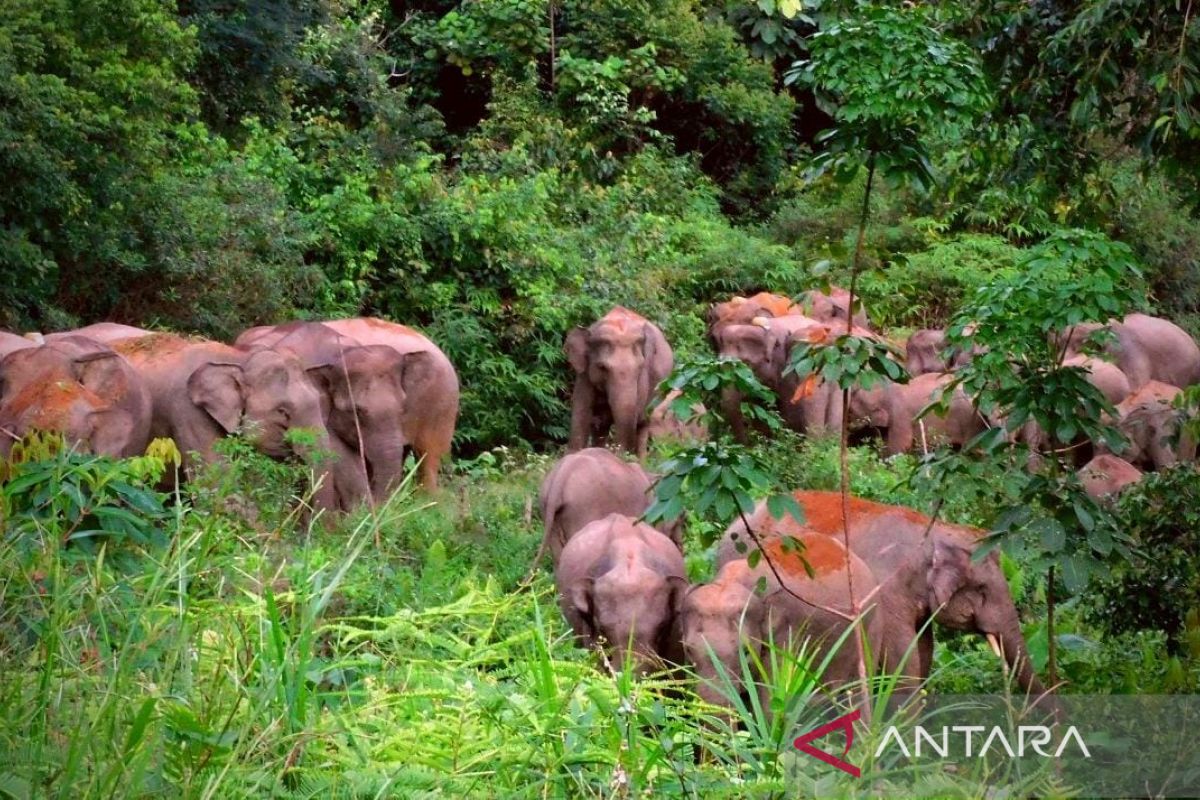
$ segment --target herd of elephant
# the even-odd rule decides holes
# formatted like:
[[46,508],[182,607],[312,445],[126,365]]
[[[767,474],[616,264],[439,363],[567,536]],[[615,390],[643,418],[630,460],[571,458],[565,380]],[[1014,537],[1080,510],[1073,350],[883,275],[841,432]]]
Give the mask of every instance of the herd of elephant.
[[[671,664],[689,664],[700,679],[699,694],[714,704],[727,704],[739,685],[745,649],[758,650],[758,663],[772,663],[762,651],[770,641],[785,647],[806,640],[819,660],[829,659],[822,680],[835,685],[878,670],[901,675],[914,686],[930,674],[934,624],[984,634],[1023,690],[1036,696],[1045,692],[1032,667],[1015,606],[994,551],[978,559],[973,551],[983,531],[933,520],[911,509],[818,491],[795,491],[805,522],[771,516],[764,504],[729,527],[718,549],[716,577],[707,585],[688,584],[678,523],[650,527],[642,519],[650,503],[652,479],[637,462],[622,460],[606,444],[642,456],[654,435],[704,436],[670,414],[669,399],[654,405],[655,389],[673,369],[672,351],[660,328],[620,306],[587,328],[570,332],[565,347],[575,373],[569,453],[549,471],[539,493],[544,527],[543,549],[553,558],[560,609],[581,643],[606,646],[644,671]],[[922,413],[976,353],[948,350],[944,331],[917,330],[901,348],[910,380],[852,393],[844,407],[839,392],[813,376],[784,374],[794,343],[827,341],[842,332],[883,341],[844,289],[807,292],[797,300],[766,293],[715,304],[708,313],[708,335],[721,356],[739,359],[774,393],[781,416],[790,427],[810,433],[839,430],[847,407],[854,425],[882,429],[889,454],[940,444],[961,445],[1003,419],[988,419],[959,388],[939,415]],[[1085,488],[1098,498],[1116,491],[1142,475],[1138,467],[1157,468],[1194,455],[1194,446],[1178,438],[1178,416],[1171,404],[1182,388],[1200,382],[1200,349],[1188,334],[1167,320],[1134,313],[1109,324],[1106,360],[1084,355],[1084,343],[1101,325],[1082,324],[1056,339],[1067,364],[1084,368],[1091,382],[1118,409],[1115,423],[1130,442],[1121,458],[1087,441],[1076,450],[1097,453],[1079,472]],[[721,408],[738,439],[747,437],[740,395],[726,391]],[[1034,446],[1042,433],[1029,423],[1013,435]],[[848,645],[850,635],[864,636],[865,648]]]
[[[703,437],[706,431],[671,414],[671,398],[656,400],[656,391],[674,368],[672,349],[658,326],[619,306],[594,323],[568,332],[564,348],[574,374],[569,452],[547,475],[540,490],[545,550],[553,558],[560,608],[577,635],[588,644],[605,642],[641,666],[690,663],[705,680],[699,692],[716,703],[727,700],[714,679],[720,671],[736,680],[742,648],[787,641],[802,629],[819,648],[839,640],[864,602],[870,610],[860,621],[868,647],[831,651],[826,680],[848,680],[863,668],[858,653],[869,653],[875,667],[922,680],[931,669],[932,623],[985,634],[1026,691],[1044,691],[1031,666],[1013,601],[994,552],[979,560],[972,554],[981,531],[933,520],[910,510],[814,490],[794,493],[806,520],[775,519],[762,507],[729,528],[719,549],[716,578],[703,586],[688,585],[678,525],[650,526],[641,520],[649,504],[651,479],[638,463],[622,459],[607,444],[642,457],[652,436]],[[0,457],[33,429],[57,431],[78,448],[116,457],[141,454],[153,437],[170,437],[184,456],[183,477],[216,456],[218,440],[240,430],[266,456],[309,458],[320,478],[312,504],[331,511],[384,500],[403,477],[406,450],[420,457],[420,482],[436,489],[440,461],[450,452],[461,392],[454,366],[432,341],[406,326],[371,318],[319,321],[250,328],[228,344],[108,323],[47,335],[0,333]],[[1002,420],[987,419],[959,389],[940,415],[919,415],[976,353],[948,351],[943,331],[919,330],[901,347],[911,380],[852,393],[848,403],[816,377],[784,373],[795,342],[819,342],[842,332],[883,341],[843,289],[790,298],[764,293],[715,304],[708,314],[708,334],[720,355],[742,360],[774,395],[787,425],[810,433],[838,430],[846,407],[853,425],[881,429],[891,454],[939,443],[960,444]],[[1150,469],[1194,456],[1194,445],[1176,434],[1179,422],[1171,403],[1182,388],[1200,382],[1200,349],[1188,334],[1167,320],[1135,313],[1111,322],[1106,361],[1083,354],[1084,342],[1100,324],[1079,325],[1058,339],[1069,362],[1081,366],[1116,409],[1129,446],[1119,458],[1095,445],[1096,456],[1080,471],[1086,487],[1097,496],[1112,493]],[[747,438],[739,395],[726,391],[719,401],[736,437]],[[1015,434],[1033,443],[1041,433],[1028,424]],[[750,537],[765,556],[747,558]],[[802,558],[784,536],[803,544]]]
[[[880,431],[889,455],[944,444],[959,446],[1005,420],[984,414],[960,387],[954,390],[940,414],[921,413],[944,393],[954,379],[954,371],[970,361],[976,351],[948,349],[944,330],[916,330],[904,344],[889,342],[872,330],[861,306],[851,315],[849,293],[835,286],[827,292],[809,291],[797,300],[765,292],[712,305],[708,317],[708,335],[720,356],[742,360],[775,396],[779,414],[790,428],[809,433],[840,430],[845,407],[853,428]],[[1108,495],[1139,479],[1143,471],[1195,458],[1195,442],[1180,431],[1180,416],[1172,405],[1182,389],[1200,382],[1200,348],[1188,333],[1168,320],[1136,313],[1106,324],[1084,323],[1057,337],[1066,365],[1084,368],[1090,381],[1117,410],[1112,422],[1129,442],[1119,456],[1106,450],[1104,443],[1076,442],[1072,448],[1084,487],[1097,498]],[[566,351],[576,374],[572,406],[571,449],[610,442],[630,452],[644,454],[649,438],[659,434],[696,437],[704,433],[670,415],[670,399],[651,406],[656,386],[673,370],[672,350],[659,328],[634,312],[618,307],[589,327],[576,329],[567,336]],[[790,356],[797,342],[818,343],[848,331],[850,335],[877,340],[902,357],[910,379],[903,383],[885,382],[871,389],[853,391],[844,407],[839,389],[814,377],[786,371]],[[721,397],[723,415],[740,441],[749,436],[739,393],[727,390]],[[1104,359],[1084,354],[1085,343],[1102,326],[1110,330]],[[1009,436],[1037,448],[1045,435],[1032,421]]]
[[[183,475],[188,477],[201,462],[214,460],[214,446],[225,436],[241,430],[266,456],[309,458],[320,477],[312,504],[323,510],[347,510],[369,500],[382,501],[403,478],[406,449],[421,457],[421,480],[428,488],[435,488],[441,459],[449,453],[460,402],[458,376],[444,353],[426,337],[404,326],[367,317],[323,322],[294,322],[245,330],[232,345],[105,322],[62,333],[19,335],[0,332],[0,455],[7,456],[14,443],[34,429],[56,431],[73,445],[98,454],[118,457],[142,454],[152,438],[171,437],[183,456]],[[292,435],[301,428],[316,437]]]

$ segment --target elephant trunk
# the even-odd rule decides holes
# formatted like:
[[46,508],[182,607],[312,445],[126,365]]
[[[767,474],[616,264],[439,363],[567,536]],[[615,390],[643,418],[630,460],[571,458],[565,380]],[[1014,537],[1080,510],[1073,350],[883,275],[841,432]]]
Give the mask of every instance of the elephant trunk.
[[645,413],[647,399],[640,397],[636,387],[636,379],[631,377],[630,381],[611,380],[608,387],[608,401],[613,419],[615,438],[619,446],[629,452],[636,453],[638,449],[638,431]]
[[988,638],[994,647],[998,646],[1009,667],[1014,673],[1019,684],[1027,693],[1035,697],[1044,694],[1046,690],[1034,671],[1026,644],[1017,622],[1014,620],[1006,624],[998,634],[988,633]]
[[373,496],[380,502],[385,500],[392,489],[401,482],[403,475],[405,448],[405,441],[399,434],[397,425],[396,432],[389,436],[364,435],[364,452],[370,474],[370,487]]

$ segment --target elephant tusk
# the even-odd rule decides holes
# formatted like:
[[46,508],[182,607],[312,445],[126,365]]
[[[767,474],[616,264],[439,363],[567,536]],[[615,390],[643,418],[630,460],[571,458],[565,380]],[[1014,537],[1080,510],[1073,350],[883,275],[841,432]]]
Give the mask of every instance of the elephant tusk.
[[996,656],[1003,660],[1004,656],[1002,648],[999,639],[995,634],[987,633],[986,638],[992,650]]

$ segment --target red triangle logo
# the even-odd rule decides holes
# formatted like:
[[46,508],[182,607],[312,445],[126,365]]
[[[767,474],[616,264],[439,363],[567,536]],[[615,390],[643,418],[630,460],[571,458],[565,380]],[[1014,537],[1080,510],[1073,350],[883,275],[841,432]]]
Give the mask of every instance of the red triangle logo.
[[853,723],[860,719],[861,710],[855,710],[802,735],[794,740],[794,746],[801,751],[837,768],[857,778],[861,777],[861,769],[845,761],[841,758],[813,747],[810,743],[834,731],[843,730],[845,734],[845,745],[840,756],[845,756],[853,745],[854,737]]

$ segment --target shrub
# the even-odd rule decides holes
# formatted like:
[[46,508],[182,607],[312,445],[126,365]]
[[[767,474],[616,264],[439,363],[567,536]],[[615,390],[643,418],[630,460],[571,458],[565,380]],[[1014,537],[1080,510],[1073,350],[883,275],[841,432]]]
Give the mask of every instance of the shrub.
[[1112,633],[1157,629],[1166,632],[1169,650],[1177,654],[1190,646],[1200,658],[1200,619],[1196,619],[1194,610],[1200,608],[1200,562],[1195,555],[1200,549],[1200,471],[1186,463],[1148,474],[1139,482],[1127,488],[1121,495],[1118,510],[1123,526],[1136,539],[1139,556],[1134,562],[1118,566],[1110,577],[1095,583],[1089,604],[1089,617],[1102,628]]
[[964,234],[936,243],[925,250],[898,257],[898,262],[882,270],[865,274],[862,279],[862,293],[868,300],[873,321],[884,326],[903,326],[915,328],[943,327],[962,304],[977,289],[997,278],[1013,274],[1019,250],[1000,237],[988,235]]

